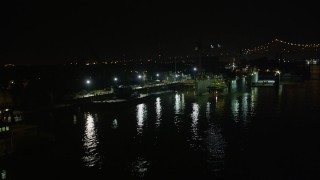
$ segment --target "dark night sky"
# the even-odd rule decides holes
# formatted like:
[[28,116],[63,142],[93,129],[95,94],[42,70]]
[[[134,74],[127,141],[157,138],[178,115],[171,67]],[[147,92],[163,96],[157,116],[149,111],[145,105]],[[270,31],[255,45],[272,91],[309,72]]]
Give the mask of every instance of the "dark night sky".
[[156,55],[158,51],[168,55],[185,55],[191,52],[200,38],[205,43],[220,43],[229,48],[236,49],[242,47],[249,47],[270,41],[275,38],[296,42],[305,42],[316,43],[320,42],[317,9],[317,4],[304,4],[293,2],[272,2],[268,1],[252,3],[240,2],[236,4],[230,2],[222,3],[217,1],[205,2],[200,1],[173,3],[162,1],[118,1],[114,4],[107,1],[96,3],[92,1],[59,2],[50,0],[41,2],[22,0],[10,0],[0,5],[1,15],[1,48],[0,63],[35,64],[55,64],[78,58],[94,58],[103,59],[125,55],[129,57],[148,57]]

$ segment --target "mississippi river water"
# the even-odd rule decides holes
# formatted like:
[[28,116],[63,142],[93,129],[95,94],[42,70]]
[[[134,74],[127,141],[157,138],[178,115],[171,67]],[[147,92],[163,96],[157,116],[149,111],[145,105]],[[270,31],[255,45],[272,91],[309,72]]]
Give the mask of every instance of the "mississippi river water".
[[320,106],[320,68],[316,65],[312,70],[312,75],[310,80],[300,83],[275,87],[247,87],[242,79],[232,82],[228,93],[196,96],[193,91],[180,91],[152,96],[140,102],[98,107],[88,109],[79,107],[43,113],[34,117],[50,122],[42,124],[55,134],[55,139],[54,143],[19,154],[11,158],[9,163],[0,165],[1,173],[9,179],[19,179],[23,177],[37,179],[63,179],[80,177],[93,179],[122,178],[152,179],[175,178],[220,179],[304,179],[319,178],[320,166],[319,160],[320,146],[319,136]]

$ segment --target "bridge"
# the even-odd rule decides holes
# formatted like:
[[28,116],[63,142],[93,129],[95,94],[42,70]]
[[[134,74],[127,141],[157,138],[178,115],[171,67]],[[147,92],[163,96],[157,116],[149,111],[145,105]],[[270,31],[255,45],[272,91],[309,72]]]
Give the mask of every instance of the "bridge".
[[296,43],[284,41],[279,39],[275,39],[270,42],[256,46],[251,48],[243,49],[241,51],[241,58],[243,58],[249,60],[257,59],[262,58],[266,58],[270,60],[277,60],[280,62],[285,62],[283,63],[295,61],[316,60],[318,61],[320,57],[320,45],[319,43],[315,44],[316,43],[310,44]]

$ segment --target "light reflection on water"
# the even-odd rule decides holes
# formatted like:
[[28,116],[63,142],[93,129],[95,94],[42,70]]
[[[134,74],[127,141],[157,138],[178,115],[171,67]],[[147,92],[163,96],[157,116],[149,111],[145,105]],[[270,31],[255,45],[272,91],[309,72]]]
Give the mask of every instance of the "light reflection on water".
[[238,123],[239,121],[239,115],[238,117],[239,109],[239,105],[238,96],[234,95],[231,100],[231,109],[233,116],[235,122]]
[[[278,159],[287,167],[300,167],[300,160],[292,156],[303,152],[311,159],[313,154],[303,146],[299,147],[296,143],[296,138],[306,145],[312,147],[316,139],[308,140],[316,131],[316,127],[309,133],[309,128],[313,125],[311,120],[317,120],[319,109],[319,81],[313,80],[302,86],[284,86],[268,88],[257,88],[253,87],[243,90],[244,86],[239,83],[232,82],[230,91],[224,96],[212,94],[205,97],[193,96],[193,92],[179,92],[175,94],[165,94],[146,100],[141,104],[132,104],[124,106],[118,109],[114,108],[97,109],[97,114],[86,113],[75,116],[67,116],[64,120],[69,120],[73,128],[81,128],[81,131],[74,131],[78,136],[69,137],[78,139],[80,150],[84,149],[84,155],[79,156],[77,153],[70,153],[71,156],[75,154],[77,161],[81,158],[86,166],[102,167],[104,175],[109,176],[113,171],[140,177],[148,177],[155,178],[159,175],[174,171],[181,172],[182,179],[188,176],[193,169],[193,174],[200,179],[214,179],[215,174],[224,173],[234,173],[235,178],[243,170],[250,175],[268,174],[270,169]],[[275,121],[268,126],[273,117],[287,117],[291,117],[290,122]],[[265,137],[265,133],[276,127],[276,131],[270,131],[271,136]],[[1,175],[10,176],[14,173],[1,171]],[[281,159],[288,159],[290,155],[290,161],[287,165]],[[141,137],[138,142],[133,140],[137,134]],[[86,121],[84,131],[81,126],[82,120]],[[270,173],[282,171],[275,166],[276,170]],[[61,140],[70,140],[61,135]],[[260,154],[264,154],[264,158],[260,161]],[[284,152],[288,152],[288,150],[292,153],[287,156]],[[109,126],[101,126],[104,121]],[[66,128],[65,135],[71,131]],[[162,126],[154,131],[153,127]],[[181,131],[176,131],[178,124]],[[100,122],[96,123],[99,116]],[[277,104],[280,108],[274,108]],[[306,126],[300,128],[300,124]],[[267,170],[261,170],[266,166]],[[305,122],[311,125],[301,123]],[[259,142],[256,146],[255,142]]]
[[255,114],[255,108],[257,104],[257,98],[258,88],[254,87],[253,86],[249,92],[248,91],[245,86],[245,81],[244,83],[242,79],[238,84],[237,81],[232,81],[231,85],[232,91],[230,95],[231,99],[231,110],[233,119],[235,123],[243,122],[244,126],[248,126],[248,116],[254,116]]
[[180,113],[181,107],[181,103],[180,99],[181,95],[177,93],[176,92],[175,99],[175,103],[174,107],[175,111],[175,114],[180,114],[181,112]]
[[136,108],[136,112],[137,124],[137,132],[138,134],[142,134],[143,132],[144,121],[146,120],[147,116],[147,111],[146,104],[142,103],[143,104],[138,104]]
[[156,127],[159,127],[160,125],[162,113],[161,99],[162,98],[158,97],[157,96],[155,105],[156,113]]
[[225,105],[225,100],[223,98],[219,98],[219,101],[217,97],[219,95],[216,95],[215,98],[215,103],[214,110],[218,113],[220,114],[223,113]]
[[175,114],[174,119],[174,123],[178,129],[179,132],[179,127],[178,125],[181,121],[181,115],[185,114],[184,113],[185,107],[185,94],[183,93],[179,94],[181,93],[176,93],[175,96],[174,112]]
[[207,102],[206,111],[206,117],[209,121],[210,118],[211,108],[211,103],[209,102]]
[[96,113],[94,117],[91,113],[85,113],[86,115],[85,131],[84,132],[83,142],[84,150],[85,150],[83,158],[82,158],[86,166],[90,167],[95,166],[99,166],[101,159],[101,158],[97,150],[97,145],[98,147],[99,142],[95,125],[95,121],[97,117],[97,115]]
[[3,169],[2,171],[1,169],[1,180],[6,180],[7,178],[7,171]]
[[198,126],[199,114],[200,108],[199,104],[195,103],[193,103],[192,106],[193,111],[191,115],[192,120],[191,129],[191,130],[193,134],[192,133],[192,138],[193,140],[197,140],[199,136],[198,135]]
[[251,105],[250,103],[251,112],[255,112],[255,108],[257,105],[257,99],[258,89],[257,87],[253,87],[252,89],[251,87],[251,97],[250,95],[251,99]]
[[182,114],[184,113],[185,105],[185,96],[183,92],[182,94],[176,93],[175,98],[175,104],[174,106],[175,114]]
[[118,127],[118,123],[117,119],[114,119],[112,123],[112,129],[117,129]]
[[77,116],[75,115],[73,115],[73,124],[76,125],[77,123]]
[[148,161],[141,157],[138,157],[132,164],[131,171],[132,175],[136,176],[137,177],[142,178],[146,175],[145,174],[148,170],[150,163]]
[[231,92],[236,92],[237,90],[237,84],[236,80],[232,80],[231,82],[230,89]]
[[226,143],[223,136],[221,132],[221,129],[216,126],[214,126],[207,130],[206,145],[208,152],[209,156],[207,159],[207,160],[209,167],[209,172],[214,173],[223,170],[224,166],[225,151]]
[[[232,120],[236,123],[242,122],[246,125],[250,113],[255,110],[256,103],[257,89],[253,88],[248,92],[237,92],[236,90],[230,93],[228,97],[218,94],[199,97],[187,93],[186,100],[185,102],[185,92],[178,92],[172,96],[159,96],[151,100],[153,101],[138,104],[134,106],[136,119],[136,135],[143,137],[152,135],[148,133],[143,133],[149,129],[149,123],[153,122],[157,129],[162,123],[162,119],[168,122],[173,121],[178,130],[178,133],[185,132],[182,128],[190,127],[189,131],[192,136],[186,136],[185,140],[193,151],[202,153],[205,151],[207,155],[206,161],[211,169],[208,171],[214,173],[223,169],[224,165],[226,141],[222,133],[223,130],[215,123],[226,120],[227,113],[231,108]],[[133,176],[144,177],[153,163],[140,156],[136,156],[134,161],[131,161],[131,172]],[[87,120],[87,129],[94,129],[94,123],[92,115],[88,115]],[[118,124],[117,119],[111,119],[113,129],[118,128]],[[171,108],[163,108],[165,103],[167,105],[172,97],[174,97]],[[209,124],[208,128],[201,130],[200,128],[204,122]],[[144,140],[146,138],[141,138],[138,144],[148,146]],[[92,139],[96,133],[87,131],[88,137]],[[233,89],[239,89],[238,84],[239,83],[233,82]],[[94,151],[97,145],[91,143],[91,152]],[[149,103],[154,110],[149,112],[147,106],[148,108]],[[191,109],[185,109],[186,105],[191,105]],[[182,123],[187,123],[188,126],[184,126]],[[244,88],[241,84],[239,88]],[[229,98],[230,103],[226,103]],[[96,114],[94,118],[98,118]],[[187,121],[190,117],[191,121]],[[206,121],[202,121],[205,117]],[[196,102],[193,101],[195,97]],[[182,131],[179,131],[180,127]],[[155,134],[157,137],[159,134]],[[167,124],[162,125],[167,126]]]

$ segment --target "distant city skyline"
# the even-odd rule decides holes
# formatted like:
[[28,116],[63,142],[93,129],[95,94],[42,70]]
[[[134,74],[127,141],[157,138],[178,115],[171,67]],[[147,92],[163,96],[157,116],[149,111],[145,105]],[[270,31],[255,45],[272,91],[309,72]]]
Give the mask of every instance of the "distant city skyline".
[[128,0],[111,4],[103,4],[81,1],[71,3],[24,1],[14,1],[6,2],[3,8],[1,36],[1,63],[31,64],[60,64],[72,58],[95,59],[114,58],[124,56],[134,58],[140,58],[153,57],[160,53],[168,56],[185,55],[192,53],[200,40],[206,45],[221,43],[227,49],[239,51],[244,48],[248,48],[271,41],[276,38],[297,43],[320,43],[316,5],[310,4],[306,5],[293,2],[270,4],[258,2],[254,3],[239,2],[238,4],[229,4],[221,2],[215,4],[196,2],[192,3],[170,4],[161,1],[155,2],[142,1],[136,2]]

